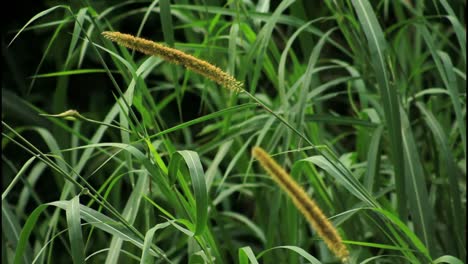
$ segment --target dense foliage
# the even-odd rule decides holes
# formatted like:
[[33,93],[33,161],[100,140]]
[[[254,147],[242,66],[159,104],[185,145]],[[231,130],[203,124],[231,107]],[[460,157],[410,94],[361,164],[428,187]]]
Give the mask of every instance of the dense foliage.
[[[465,1],[372,1],[366,0],[326,1],[286,0],[280,1],[220,0],[91,1],[83,0],[60,3],[45,1],[42,10],[25,10],[22,24],[10,23],[1,45],[4,62],[2,89],[2,260],[6,263],[151,263],[340,263],[310,222],[306,206],[299,205],[306,195],[296,195],[286,181],[284,193],[250,153],[254,146],[261,146],[300,184],[337,229],[350,255],[349,263],[466,263],[466,44]],[[109,41],[100,33],[118,31],[158,42],[201,60],[181,62],[170,55],[149,56]],[[243,82],[243,90],[226,89],[231,80]]]

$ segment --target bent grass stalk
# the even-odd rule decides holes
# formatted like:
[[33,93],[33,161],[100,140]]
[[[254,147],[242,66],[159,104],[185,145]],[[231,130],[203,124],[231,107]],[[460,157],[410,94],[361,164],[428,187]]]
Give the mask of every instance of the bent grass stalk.
[[291,176],[265,151],[259,147],[254,147],[252,150],[252,155],[257,159],[258,159],[261,165],[287,194],[292,200],[294,204],[311,224],[317,232],[323,239],[331,251],[344,263],[348,261],[349,253],[340,236],[336,229],[326,217],[321,210],[311,198],[307,194],[301,186],[297,184]]
[[230,90],[238,92],[243,91],[243,83],[237,80],[232,76],[219,68],[208,62],[200,59],[176,49],[168,47],[158,43],[128,34],[117,32],[112,32],[106,31],[101,34],[106,38],[128,48],[133,49],[148,55],[154,56],[158,56],[169,62],[176,64],[180,64],[190,70],[208,78],[214,81],[220,85]]
[[176,64],[180,64],[187,68],[212,80],[224,87],[235,92],[244,92],[260,106],[273,115],[288,127],[300,137],[306,141],[311,146],[315,146],[308,138],[287,122],[284,118],[280,116],[260,101],[253,95],[246,91],[242,82],[238,81],[234,77],[206,61],[200,59],[176,49],[165,46],[146,39],[119,32],[106,31],[101,34],[106,38],[128,48],[134,49],[147,55],[158,56],[169,62]]

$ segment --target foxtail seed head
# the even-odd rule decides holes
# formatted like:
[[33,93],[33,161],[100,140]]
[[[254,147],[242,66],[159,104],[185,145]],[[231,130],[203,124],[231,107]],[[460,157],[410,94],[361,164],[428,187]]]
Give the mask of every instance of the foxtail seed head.
[[321,210],[311,198],[307,194],[303,189],[270,155],[260,147],[254,147],[252,150],[252,155],[259,161],[261,165],[267,172],[287,194],[292,200],[294,204],[305,217],[325,242],[330,250],[345,263],[349,259],[349,253],[339,234],[335,228],[325,216]]
[[241,92],[243,89],[243,83],[237,80],[232,76],[219,68],[208,62],[200,59],[176,49],[168,47],[152,41],[119,32],[111,32],[107,31],[101,33],[104,37],[125,47],[139,51],[147,55],[156,56],[160,57],[169,62],[182,65],[188,69],[208,78],[214,81],[220,85],[230,90]]

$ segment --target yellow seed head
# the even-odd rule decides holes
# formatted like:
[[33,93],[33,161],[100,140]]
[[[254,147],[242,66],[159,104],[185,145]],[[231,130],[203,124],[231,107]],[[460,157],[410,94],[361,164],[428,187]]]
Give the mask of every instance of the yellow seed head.
[[232,76],[219,68],[205,61],[183,52],[179,50],[162,45],[149,40],[118,32],[112,32],[106,31],[101,34],[108,39],[128,48],[134,49],[145,54],[153,56],[158,56],[169,62],[182,65],[188,69],[204,76],[214,81],[220,85],[226,88],[240,93],[243,89],[243,83],[237,80]]
[[258,159],[261,165],[267,172],[289,196],[292,200],[294,204],[305,217],[325,242],[330,250],[345,263],[350,255],[340,236],[336,229],[326,217],[321,210],[311,198],[307,194],[303,189],[270,155],[260,147],[254,147],[252,150],[252,155],[257,159]]

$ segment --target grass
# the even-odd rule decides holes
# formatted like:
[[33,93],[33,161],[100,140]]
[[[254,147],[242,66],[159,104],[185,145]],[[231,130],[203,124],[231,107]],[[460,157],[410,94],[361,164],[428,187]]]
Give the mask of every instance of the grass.
[[[466,49],[465,3],[442,1],[375,1],[361,0],[312,2],[300,0],[264,1],[254,4],[249,1],[155,1],[93,2],[84,0],[68,5],[49,5],[19,25],[11,26],[2,45],[6,66],[2,88],[2,260],[11,263],[90,263],[341,263],[324,241],[331,240],[307,221],[314,218],[300,202],[310,197],[329,219],[349,253],[348,263],[466,263]],[[149,46],[119,45],[102,36],[105,31],[126,33],[165,45],[163,49],[178,53],[184,61],[171,64],[171,57],[146,55]],[[284,193],[251,154],[253,147],[265,149],[298,185]],[[199,59],[195,65],[189,62],[187,53]],[[33,68],[23,65],[27,58],[34,61]],[[36,48],[28,48],[32,38]]]

